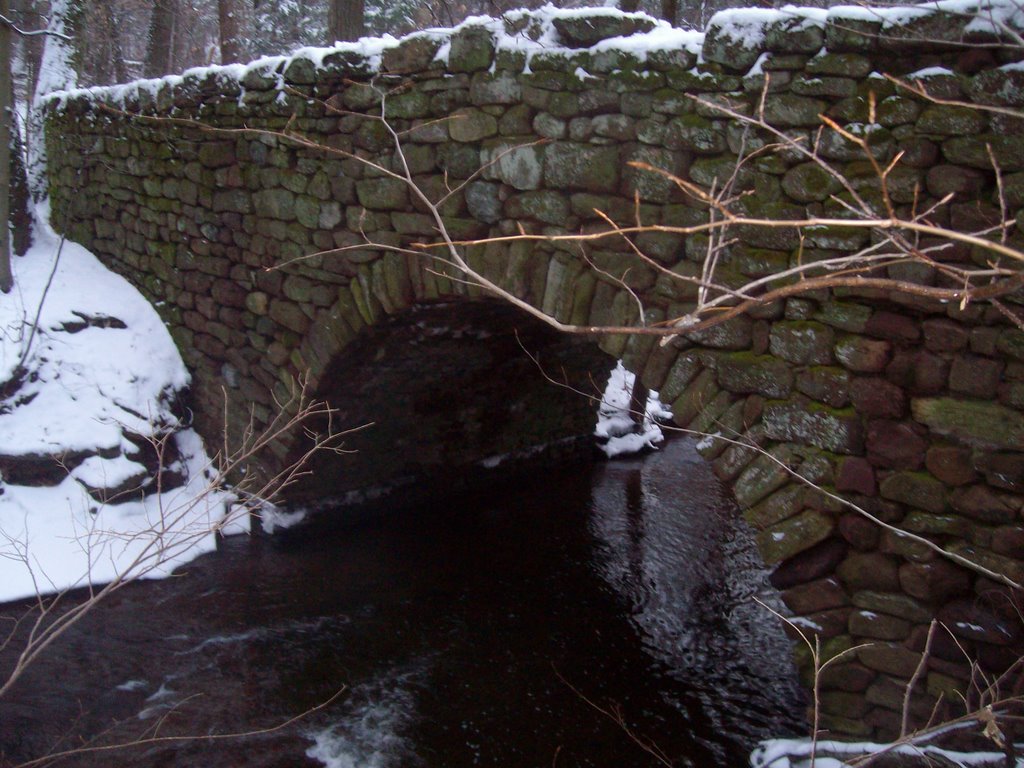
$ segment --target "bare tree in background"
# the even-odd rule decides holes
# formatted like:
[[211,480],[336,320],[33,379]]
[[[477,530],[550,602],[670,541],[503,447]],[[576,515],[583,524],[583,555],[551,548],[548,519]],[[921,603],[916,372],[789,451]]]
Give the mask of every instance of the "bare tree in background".
[[249,55],[249,37],[248,30],[250,15],[248,5],[248,0],[218,0],[218,12],[221,64],[237,63],[246,60]]
[[329,0],[328,15],[328,43],[335,41],[355,41],[365,34],[365,0]]
[[[11,186],[10,161],[11,119],[13,113],[11,71],[11,27],[5,23],[0,23],[0,113],[2,117],[0,121],[0,291],[7,293],[13,286],[13,277],[11,262],[9,229],[7,222],[9,217],[8,192]],[[5,18],[9,18],[9,5],[7,0],[0,0],[0,12]]]
[[83,30],[79,30],[79,35],[84,33],[87,43],[83,48],[83,71],[89,74],[85,80],[91,84],[104,85],[120,82],[125,82],[131,79],[122,42],[124,33],[131,34],[123,4],[112,0],[95,0],[86,6],[84,13],[86,19]]
[[174,43],[178,21],[178,0],[155,0],[149,29],[145,65],[145,75],[149,77],[158,77],[171,72],[174,68]]

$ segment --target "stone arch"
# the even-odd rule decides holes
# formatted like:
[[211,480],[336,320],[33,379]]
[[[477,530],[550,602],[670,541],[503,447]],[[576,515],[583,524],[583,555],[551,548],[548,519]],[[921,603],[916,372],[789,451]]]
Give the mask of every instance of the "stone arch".
[[[289,500],[339,498],[360,501],[386,491],[390,502],[418,500],[437,493],[461,493],[501,480],[542,459],[548,461],[591,453],[596,407],[593,398],[614,362],[590,340],[564,335],[503,302],[479,297],[452,297],[416,303],[380,318],[339,347],[324,367],[311,394],[334,408],[334,428],[355,430],[344,438],[345,455],[321,452],[310,458],[308,481],[290,490]],[[303,435],[296,435],[298,452],[304,447]],[[548,379],[548,375],[568,385],[564,387]]]

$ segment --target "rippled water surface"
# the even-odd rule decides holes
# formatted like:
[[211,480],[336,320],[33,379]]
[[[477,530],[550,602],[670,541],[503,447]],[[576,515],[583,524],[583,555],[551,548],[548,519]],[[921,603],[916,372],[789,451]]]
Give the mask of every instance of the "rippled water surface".
[[343,692],[331,703],[282,728],[237,739],[145,743],[125,751],[75,757],[68,765],[169,766],[616,766],[657,765],[636,741],[655,743],[675,766],[741,766],[758,739],[801,732],[801,705],[785,637],[753,597],[772,600],[749,531],[689,443],[679,440],[648,457],[544,474],[452,507],[411,509],[352,526],[318,526],[284,541],[235,538],[173,580],[132,585],[63,639],[0,705],[0,751],[13,763],[70,745],[118,742],[141,736],[195,735],[271,729]]

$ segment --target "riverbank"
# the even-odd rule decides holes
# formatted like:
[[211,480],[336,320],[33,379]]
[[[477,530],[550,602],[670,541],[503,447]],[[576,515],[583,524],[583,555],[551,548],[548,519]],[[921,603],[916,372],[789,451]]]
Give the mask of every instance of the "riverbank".
[[[37,224],[34,247],[23,257],[14,257],[15,287],[0,303],[0,602],[125,578],[151,578],[169,575],[175,568],[217,545],[214,530],[220,526],[230,497],[210,485],[215,472],[197,434],[183,425],[178,399],[190,378],[159,315],[131,285],[102,266],[92,254],[75,243],[61,240],[46,224]],[[241,521],[227,530],[241,530]]]

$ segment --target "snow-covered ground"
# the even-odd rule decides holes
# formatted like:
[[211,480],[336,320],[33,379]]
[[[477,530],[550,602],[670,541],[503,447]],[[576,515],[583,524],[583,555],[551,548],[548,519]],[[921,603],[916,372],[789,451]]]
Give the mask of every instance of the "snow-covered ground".
[[[213,474],[199,437],[190,429],[178,430],[169,405],[173,395],[188,383],[188,374],[167,331],[154,309],[126,281],[104,268],[93,255],[77,244],[61,241],[47,226],[40,224],[32,250],[24,257],[14,257],[15,289],[0,298],[0,383],[10,382],[21,365],[27,373],[20,387],[0,398],[0,455],[6,457],[69,456],[67,473],[54,484],[33,487],[0,481],[0,602],[125,577],[159,577],[216,545],[214,531],[222,522],[231,497],[209,485]],[[150,481],[145,468],[137,461],[140,439],[173,431],[179,458],[171,469],[189,478],[184,486],[158,494],[128,493],[132,500],[109,505],[97,501],[87,489],[130,488]],[[227,528],[238,529],[247,523],[242,518]]]

